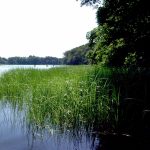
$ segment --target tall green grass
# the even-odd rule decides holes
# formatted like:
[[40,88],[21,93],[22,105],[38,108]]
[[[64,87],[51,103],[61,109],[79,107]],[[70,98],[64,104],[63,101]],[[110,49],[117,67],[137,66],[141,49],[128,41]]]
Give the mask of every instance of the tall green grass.
[[[80,129],[84,128],[89,130],[100,131],[106,130],[112,132],[120,127],[120,123],[121,117],[125,117],[125,113],[123,112],[121,106],[124,99],[133,98],[131,99],[144,98],[136,93],[139,92],[139,87],[145,87],[145,84],[142,84],[143,79],[139,82],[143,75],[141,75],[141,71],[133,71],[123,68],[107,68],[96,66],[72,66],[68,67],[53,68],[48,70],[22,69],[18,69],[7,72],[1,76],[0,81],[0,99],[11,104],[15,107],[26,110],[26,120],[29,124],[33,125],[37,128],[42,128],[54,126],[62,130],[70,129],[71,130],[76,129]],[[146,88],[143,93],[147,93]],[[138,83],[135,81],[138,80]]]

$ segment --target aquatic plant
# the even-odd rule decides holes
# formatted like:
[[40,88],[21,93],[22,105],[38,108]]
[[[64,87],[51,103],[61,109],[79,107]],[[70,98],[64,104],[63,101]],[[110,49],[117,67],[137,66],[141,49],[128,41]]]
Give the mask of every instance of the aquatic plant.
[[0,79],[0,99],[8,102],[15,106],[17,105],[21,109],[26,109],[26,118],[27,122],[32,124],[36,124],[36,127],[41,128],[47,127],[52,125],[58,127],[62,129],[78,129],[83,127],[89,130],[100,130],[104,129],[109,130],[113,130],[116,128],[118,121],[118,110],[120,94],[113,84],[112,79],[112,70],[107,68],[101,68],[97,66],[72,66],[68,67],[53,68],[48,70],[22,69],[13,70],[2,75]]

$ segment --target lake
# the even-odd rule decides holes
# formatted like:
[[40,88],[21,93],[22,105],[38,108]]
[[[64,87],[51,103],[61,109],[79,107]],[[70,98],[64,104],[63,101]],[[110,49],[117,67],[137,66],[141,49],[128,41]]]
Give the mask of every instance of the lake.
[[6,72],[6,71],[19,68],[25,68],[23,69],[28,68],[41,69],[48,69],[53,67],[57,67],[61,65],[0,65],[0,73]]
[[65,133],[61,133],[61,131],[57,130],[55,127],[50,129],[46,129],[42,132],[37,130],[35,131],[31,129],[32,127],[25,122],[24,118],[25,112],[20,112],[16,107],[15,111],[10,104],[6,103],[0,103],[0,149],[3,150],[90,150],[92,145],[92,141],[88,138],[86,137],[86,133],[82,132],[80,132],[80,137],[79,135],[74,137],[72,135],[69,131],[65,131]]

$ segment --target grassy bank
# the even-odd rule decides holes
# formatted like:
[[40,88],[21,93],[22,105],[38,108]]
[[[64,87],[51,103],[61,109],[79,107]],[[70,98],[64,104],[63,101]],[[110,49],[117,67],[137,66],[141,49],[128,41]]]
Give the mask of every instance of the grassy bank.
[[[13,70],[4,74],[0,79],[0,98],[4,100],[4,101],[8,101],[14,105],[19,105],[21,109],[25,104],[27,108],[27,114],[28,120],[34,122],[39,126],[43,126],[52,124],[67,128],[77,128],[81,126],[86,126],[86,128],[94,128],[93,124],[108,124],[110,120],[117,121],[117,116],[116,111],[110,118],[110,111],[115,111],[110,108],[109,92],[110,84],[111,84],[108,78],[110,75],[110,71],[107,69],[100,69],[98,73],[95,67],[87,66],[74,67],[70,67],[54,68],[49,70],[19,69]],[[113,100],[115,104],[118,101],[116,93],[113,93]],[[98,78],[101,73],[101,79]]]
[[11,103],[14,107],[17,106],[21,109],[26,109],[26,119],[28,123],[33,124],[40,128],[49,127],[52,125],[60,128],[61,129],[81,129],[82,127],[95,131],[107,131],[112,132],[121,130],[124,132],[130,133],[134,129],[138,130],[141,126],[139,118],[141,119],[142,110],[146,109],[148,96],[149,98],[148,91],[150,83],[148,74],[145,75],[145,72],[140,70],[134,70],[111,68],[112,69],[105,68],[101,68],[97,66],[74,66],[70,67],[66,67],[54,68],[47,70],[21,69],[13,70],[2,75],[0,79],[0,100]]

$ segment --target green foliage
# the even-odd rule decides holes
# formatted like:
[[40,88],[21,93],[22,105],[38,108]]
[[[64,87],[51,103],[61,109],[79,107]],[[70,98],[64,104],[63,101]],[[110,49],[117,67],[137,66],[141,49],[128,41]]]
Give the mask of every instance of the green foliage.
[[25,120],[36,128],[51,128],[51,126],[59,128],[62,132],[65,129],[71,130],[78,129],[89,129],[93,131],[107,131],[114,132],[114,130],[118,130],[124,133],[139,133],[143,127],[139,127],[142,118],[141,117],[143,109],[150,109],[150,101],[149,103],[150,96],[149,92],[150,86],[150,71],[146,69],[133,67],[131,68],[107,68],[96,66],[84,66],[76,66],[55,68],[48,70],[19,69],[11,71],[1,75],[0,82],[0,99],[5,102],[9,102],[12,106],[19,106],[20,109],[26,109],[26,116]]
[[[104,0],[103,5],[98,8],[97,13],[97,21],[99,25],[97,29],[93,29],[88,35],[89,43],[92,49],[89,57],[93,63],[99,63],[111,66],[122,66],[128,62],[132,58],[134,65],[147,67],[150,65],[149,52],[150,47],[149,43],[150,39],[150,32],[149,28],[150,24],[149,18],[150,14],[150,10],[148,6],[148,1],[144,0],[134,0],[136,1],[128,0],[123,1],[119,0]],[[136,56],[133,61],[133,54],[136,54]],[[131,61],[131,63],[127,65],[133,65]],[[95,1],[91,1],[94,3]]]
[[[122,54],[122,51],[120,50],[123,50],[125,46],[125,42],[123,38],[117,39],[111,42],[112,43],[107,42],[110,40],[109,34],[113,29],[108,27],[108,25],[107,24],[103,24],[103,25],[98,27],[92,31],[89,38],[90,38],[90,42],[89,45],[90,45],[92,50],[88,53],[88,57],[90,62],[93,64],[101,63],[99,64],[104,65],[110,65],[115,64],[116,66],[121,64],[121,60],[122,61],[122,63],[124,58],[122,57],[121,56],[116,59],[116,53],[118,56]],[[92,34],[92,39],[91,40],[91,36]],[[94,33],[95,36],[93,36]]]
[[88,61],[86,57],[86,53],[89,51],[89,47],[87,43],[86,45],[84,45],[77,47],[65,52],[64,54],[63,63],[68,65],[72,65],[87,64],[88,62]]
[[[106,124],[112,129],[114,129],[117,122],[117,112],[112,106],[112,101],[118,105],[118,100],[117,91],[113,90],[110,78],[111,76],[111,72],[109,69],[101,68],[101,69],[89,66],[81,66],[67,67],[55,68],[48,70],[40,70],[26,69],[28,70],[21,69],[13,70],[2,75],[0,79],[0,99],[13,105],[13,106],[18,105],[22,108],[25,106],[26,110],[26,120],[37,127],[47,127],[56,126],[61,128],[62,130],[66,128],[71,130],[77,128],[81,129],[83,127],[87,129],[94,130],[101,124],[101,128],[106,128]],[[113,97],[109,95],[111,89],[113,92]]]
[[132,53],[129,53],[127,57],[126,56],[124,64],[127,66],[136,66],[137,62],[137,57],[136,52]]

